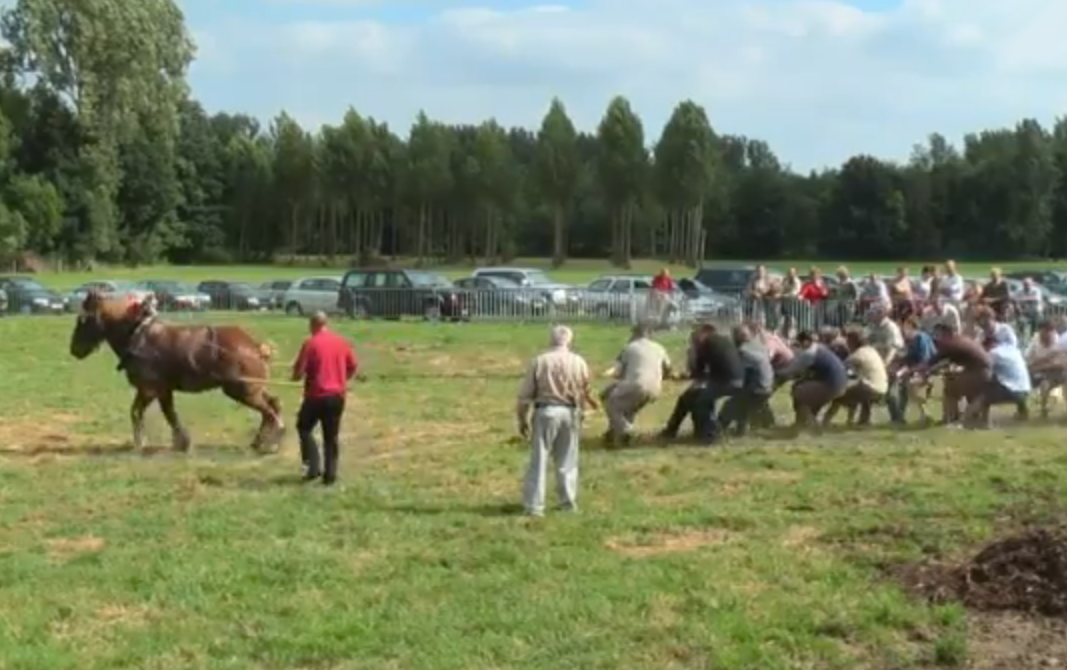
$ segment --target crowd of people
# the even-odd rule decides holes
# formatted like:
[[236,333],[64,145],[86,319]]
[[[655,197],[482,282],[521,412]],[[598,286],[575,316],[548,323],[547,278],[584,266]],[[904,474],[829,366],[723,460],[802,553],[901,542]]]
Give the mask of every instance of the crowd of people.
[[999,268],[992,268],[988,282],[984,284],[969,282],[960,274],[954,261],[950,260],[942,266],[926,265],[915,278],[907,267],[899,267],[894,277],[887,280],[872,272],[862,279],[855,279],[846,267],[837,268],[834,282],[828,282],[819,268],[812,268],[806,279],[801,277],[796,268],[790,268],[782,278],[773,278],[763,266],[759,266],[745,292],[745,318],[759,322],[766,327],[787,336],[799,331],[827,326],[843,327],[859,320],[873,308],[884,308],[899,324],[914,314],[927,321],[941,318],[944,311],[953,314],[961,321],[972,320],[981,306],[992,309],[999,319],[1016,323],[1025,336],[1031,334],[1043,317],[1045,305],[1040,287],[1030,278],[1024,279],[1016,296],[1011,294],[1010,287]]
[[[684,370],[676,370],[650,324],[638,324],[609,372],[613,380],[596,399],[587,363],[569,348],[573,334],[566,326],[553,326],[551,349],[532,360],[519,392],[518,417],[520,433],[531,441],[531,457],[525,481],[524,504],[527,514],[543,515],[547,464],[553,457],[563,507],[576,508],[579,437],[582,409],[603,406],[609,422],[604,439],[610,447],[625,446],[635,438],[635,423],[641,410],[661,397],[667,380],[686,379],[690,383],[676,400],[670,418],[657,435],[665,445],[676,441],[687,418],[693,425],[692,441],[713,446],[729,434],[744,435],[751,426],[769,427],[777,422],[769,400],[788,383],[796,433],[828,427],[845,410],[847,424],[871,424],[874,407],[885,406],[890,424],[906,425],[908,410],[914,406],[922,423],[934,423],[927,410],[935,376],[942,378],[940,423],[960,427],[989,427],[991,406],[1013,405],[1017,420],[1028,420],[1030,395],[1037,391],[1042,416],[1048,417],[1052,401],[1062,398],[1067,379],[1067,316],[1045,320],[1040,297],[1011,296],[1000,270],[993,269],[989,283],[969,294],[952,261],[942,270],[926,267],[917,283],[902,269],[897,282],[885,282],[873,274],[864,282],[852,282],[844,268],[839,271],[838,291],[854,291],[851,298],[838,296],[832,307],[850,312],[814,311],[828,317],[812,327],[769,317],[786,315],[753,308],[742,323],[725,328],[707,322],[693,327]],[[792,271],[779,283],[770,283],[762,267],[750,287],[751,305],[773,304],[766,297],[787,295],[796,288],[798,299],[831,304],[817,269],[805,283]]]

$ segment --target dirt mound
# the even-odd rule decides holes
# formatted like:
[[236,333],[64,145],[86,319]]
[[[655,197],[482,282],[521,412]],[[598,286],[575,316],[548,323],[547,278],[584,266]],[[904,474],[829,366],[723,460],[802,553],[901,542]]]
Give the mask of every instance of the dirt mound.
[[925,564],[906,569],[901,576],[911,589],[936,602],[956,600],[973,609],[988,611],[1012,610],[1067,618],[1067,526],[1031,530],[991,543],[963,565]]

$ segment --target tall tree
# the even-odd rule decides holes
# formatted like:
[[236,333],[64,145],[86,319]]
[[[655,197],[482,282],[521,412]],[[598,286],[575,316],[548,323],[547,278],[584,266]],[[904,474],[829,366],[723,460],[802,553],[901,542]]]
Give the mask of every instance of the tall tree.
[[687,99],[676,106],[655,148],[656,184],[666,212],[666,229],[668,256],[673,263],[680,260],[695,268],[703,258],[704,246],[703,212],[706,199],[711,190],[715,167],[715,139],[704,108]]
[[538,131],[536,160],[537,182],[541,194],[548,202],[552,210],[553,250],[553,266],[558,267],[564,263],[567,257],[566,236],[566,224],[572,208],[581,167],[577,150],[577,134],[562,102],[554,97]]
[[649,161],[645,141],[643,125],[626,98],[617,95],[610,103],[599,125],[597,134],[598,150],[596,165],[599,184],[609,205],[612,222],[612,261],[615,265],[629,268],[631,259],[633,226],[647,176]]
[[136,137],[142,120],[153,118],[155,141],[163,145],[162,151],[173,152],[178,106],[186,92],[185,74],[195,50],[186,30],[182,13],[173,0],[144,0],[136,3],[66,0],[19,0],[3,15],[2,34],[10,44],[13,60],[21,72],[32,76],[71,106],[87,136],[79,151],[82,201],[70,204],[78,208],[82,222],[80,253],[91,255],[102,253],[114,255],[121,251],[117,229],[119,216],[113,200],[121,185],[120,146]]

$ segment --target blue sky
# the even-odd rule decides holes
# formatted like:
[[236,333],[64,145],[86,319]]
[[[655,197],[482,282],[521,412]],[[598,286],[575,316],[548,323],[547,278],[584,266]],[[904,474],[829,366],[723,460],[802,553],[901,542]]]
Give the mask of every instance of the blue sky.
[[940,131],[957,141],[964,132],[1013,123],[1026,115],[1048,123],[1067,109],[1067,44],[1057,27],[1067,26],[1067,4],[1061,0],[745,0],[596,0],[531,2],[522,0],[179,0],[201,52],[190,74],[194,92],[210,110],[246,111],[266,120],[284,109],[312,128],[339,120],[349,105],[405,132],[419,109],[448,122],[476,122],[492,116],[503,124],[536,126],[553,95],[560,96],[578,126],[592,130],[613,94],[627,95],[643,118],[650,141],[658,135],[674,104],[688,97],[705,106],[716,131],[767,139],[783,161],[799,169],[833,165],[860,151],[902,160],[929,132]]

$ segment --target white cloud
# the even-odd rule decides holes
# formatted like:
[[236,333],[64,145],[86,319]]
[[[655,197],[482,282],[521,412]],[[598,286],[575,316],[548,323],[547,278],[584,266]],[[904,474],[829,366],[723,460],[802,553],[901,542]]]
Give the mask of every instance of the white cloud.
[[404,131],[419,109],[448,122],[474,122],[493,115],[505,124],[537,125],[552,95],[561,97],[578,126],[593,129],[611,96],[626,94],[646,121],[649,137],[656,137],[675,103],[688,97],[705,106],[716,130],[767,139],[783,159],[802,169],[840,161],[857,151],[902,158],[932,130],[955,135],[1032,116],[1048,122],[1063,110],[1064,96],[1058,92],[1067,73],[1067,42],[1060,34],[1067,23],[1067,4],[1060,0],[906,0],[895,9],[872,13],[835,0],[757,0],[733,3],[703,0],[595,0],[585,9],[548,5],[505,11],[445,3],[430,19],[383,22],[370,20],[276,24],[195,24],[204,51],[192,77],[195,91],[209,106],[270,116],[283,107],[310,124],[339,119],[349,104]]

